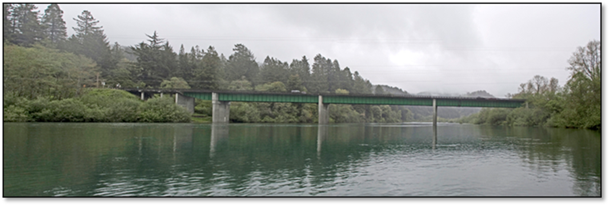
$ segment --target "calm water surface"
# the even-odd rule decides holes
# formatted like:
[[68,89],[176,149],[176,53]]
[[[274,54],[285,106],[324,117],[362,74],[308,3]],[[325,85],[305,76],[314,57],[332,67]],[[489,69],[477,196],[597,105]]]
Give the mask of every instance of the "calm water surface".
[[4,165],[4,196],[597,196],[601,196],[601,134],[597,131],[565,129],[484,126],[452,124],[440,124],[436,131],[428,124],[338,124],[325,126],[284,124],[239,124],[221,125],[199,124],[132,124],[92,123],[86,124],[52,123],[4,123],[3,137]]

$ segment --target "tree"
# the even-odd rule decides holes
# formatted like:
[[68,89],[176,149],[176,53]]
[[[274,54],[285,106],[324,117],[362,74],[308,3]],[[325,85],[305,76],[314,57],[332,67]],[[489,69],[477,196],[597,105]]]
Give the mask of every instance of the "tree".
[[373,93],[371,91],[372,85],[369,81],[362,78],[357,71],[354,74],[354,87],[352,93],[359,94],[369,94]]
[[192,77],[192,73],[187,53],[185,53],[185,50],[183,45],[181,45],[179,50],[178,57],[178,65],[176,73],[177,75],[178,76],[190,82],[193,78]]
[[590,80],[595,81],[599,80],[601,73],[601,45],[599,41],[595,40],[589,42],[586,47],[578,47],[578,51],[573,53],[573,55],[568,62],[571,66],[566,69],[572,71],[572,77],[580,73]]
[[302,81],[299,75],[295,74],[294,75],[290,75],[287,82],[287,87],[289,91],[296,90],[302,91],[306,91],[306,88],[303,86]]
[[255,79],[259,72],[258,64],[257,64],[253,55],[250,50],[247,49],[244,45],[240,44],[236,44],[233,50],[234,52],[229,58],[227,63],[226,70],[226,80],[232,81],[239,80],[244,76],[247,80],[254,83],[256,79]]
[[219,71],[222,63],[220,58],[216,50],[211,46],[209,46],[207,52],[203,56],[200,62],[201,62],[195,71],[195,81],[194,85],[197,85],[197,88],[206,89],[219,89]]
[[[314,86],[311,82],[310,66],[306,57],[307,56],[303,56],[301,60],[293,59],[292,63],[290,65],[290,72],[291,76],[297,75],[303,87],[307,88],[311,88]],[[288,85],[291,89],[292,87],[289,82]],[[294,82],[297,79],[293,79]]]
[[45,27],[45,37],[49,39],[52,43],[56,43],[65,40],[67,37],[67,33],[66,29],[67,29],[65,21],[63,19],[63,12],[57,4],[50,4],[47,8],[43,17],[42,18],[42,23]]
[[553,118],[558,126],[601,129],[601,46],[599,41],[594,40],[588,43],[586,47],[580,47],[567,62],[571,65],[567,69],[573,72],[565,87],[565,99],[563,109],[557,118]]
[[77,27],[73,27],[76,34],[71,36],[68,40],[65,45],[61,46],[62,49],[76,54],[81,54],[94,60],[101,69],[102,78],[110,76],[110,70],[116,66],[116,61],[113,61],[110,49],[110,46],[106,36],[101,26],[95,26],[100,22],[95,19],[89,11],[85,10],[76,18],[72,18],[77,22]]
[[176,55],[169,43],[164,43],[163,39],[159,38],[155,30],[152,36],[150,35],[145,35],[149,38],[148,43],[142,42],[131,49],[137,57],[137,64],[141,69],[141,74],[138,80],[145,82],[147,86],[155,87],[159,87],[162,81],[174,75],[174,68],[176,68],[178,63],[177,60]]
[[5,45],[3,49],[4,53],[3,72],[3,87],[5,91],[9,91],[19,96],[26,97],[30,99],[34,99],[38,97],[47,97],[51,99],[60,99],[72,97],[78,94],[82,89],[84,85],[89,87],[94,84],[96,68],[94,62],[90,59],[83,56],[70,53],[62,52],[40,46],[35,46],[30,48],[14,45]]
[[40,23],[38,16],[38,11],[36,11],[37,7],[32,4],[17,4],[11,13],[11,23],[12,23],[10,31],[14,32],[13,33],[12,38],[14,43],[18,45],[27,46],[31,46],[36,42],[41,40],[43,36],[43,27]]
[[373,94],[377,95],[381,95],[385,94],[385,92],[382,86],[378,85],[376,86],[375,87],[375,93]]
[[15,21],[14,23],[14,18],[12,18],[12,9],[14,8],[12,4],[3,4],[3,32],[4,42],[13,42],[14,34],[15,33],[14,29]]
[[290,74],[289,67],[287,63],[274,58],[270,58],[268,55],[265,59],[261,68],[261,72],[260,72],[263,83],[275,82],[279,81],[284,83],[286,84]]
[[332,68],[332,62],[324,57],[320,53],[314,57],[314,62],[312,66],[311,83],[311,88],[308,88],[311,92],[316,93],[328,93],[330,88],[330,83],[328,82],[331,68]]
[[101,26],[96,26],[99,22],[99,20],[96,20],[88,10],[84,10],[77,18],[73,18],[76,22],[77,23],[77,27],[73,27],[76,33],[76,36],[80,38],[84,38],[85,36],[95,34],[103,31]]
[[161,88],[174,89],[189,89],[191,88],[187,82],[183,79],[179,77],[173,77],[168,81],[169,80],[164,80],[161,84]]

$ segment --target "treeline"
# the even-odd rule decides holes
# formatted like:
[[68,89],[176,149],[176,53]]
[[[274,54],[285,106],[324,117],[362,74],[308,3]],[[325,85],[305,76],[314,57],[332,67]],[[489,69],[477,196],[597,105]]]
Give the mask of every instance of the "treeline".
[[[99,87],[126,88],[185,88],[219,90],[288,92],[295,90],[312,94],[334,93],[347,94],[383,94],[383,89],[374,86],[356,72],[352,73],[348,67],[341,68],[338,61],[329,59],[319,54],[314,57],[311,64],[305,55],[288,63],[268,56],[259,64],[249,49],[241,44],[236,44],[231,55],[227,58],[217,52],[213,46],[203,49],[198,46],[192,47],[188,53],[182,45],[176,53],[167,40],[162,39],[155,31],[144,41],[127,49],[117,43],[110,45],[102,27],[87,9],[73,19],[78,24],[74,29],[75,34],[68,37],[62,11],[57,4],[50,4],[41,16],[33,4],[4,4],[4,84],[5,94],[29,100],[46,98],[50,101],[79,98],[84,94],[84,88]],[[312,123],[317,122],[317,109],[315,105],[284,103],[232,103],[231,108],[231,122],[291,122]],[[413,115],[406,107],[381,105],[330,105],[330,122],[392,122],[409,121]],[[201,116],[211,115],[210,101],[197,101],[196,112]],[[136,61],[130,61],[127,57],[135,57]],[[9,105],[4,103],[5,112]],[[41,121],[33,117],[34,121]]]
[[478,124],[487,124],[517,126],[542,126],[576,128],[601,129],[601,43],[595,40],[590,42],[584,47],[579,47],[578,49],[568,61],[570,66],[567,69],[571,71],[570,79],[562,89],[558,84],[558,80],[554,78],[549,79],[542,76],[537,75],[532,79],[527,82],[520,85],[518,93],[509,95],[513,98],[520,99],[526,99],[528,107],[524,107],[513,109],[502,109],[498,108],[481,110],[481,112],[459,120],[461,122],[466,122]]

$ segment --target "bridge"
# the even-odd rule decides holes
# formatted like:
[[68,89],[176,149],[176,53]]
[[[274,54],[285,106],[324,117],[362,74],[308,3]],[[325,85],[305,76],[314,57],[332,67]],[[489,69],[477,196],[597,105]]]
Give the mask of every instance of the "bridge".
[[328,124],[328,108],[329,104],[355,104],[378,105],[400,105],[423,106],[432,106],[434,111],[433,120],[433,125],[436,126],[437,122],[437,106],[456,107],[493,107],[516,108],[524,105],[525,100],[517,99],[482,98],[460,97],[411,96],[381,95],[365,95],[361,94],[355,95],[327,94],[278,93],[241,91],[217,91],[185,89],[122,89],[138,96],[143,100],[151,97],[155,94],[175,94],[175,103],[186,108],[190,113],[194,113],[195,98],[203,100],[211,100],[213,105],[212,112],[212,121],[215,123],[229,123],[230,102],[270,102],[293,103],[314,103],[318,104],[318,120],[319,124]]

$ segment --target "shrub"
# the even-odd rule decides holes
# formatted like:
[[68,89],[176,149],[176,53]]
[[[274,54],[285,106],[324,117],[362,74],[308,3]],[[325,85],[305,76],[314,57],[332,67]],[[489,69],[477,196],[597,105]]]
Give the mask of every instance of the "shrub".
[[162,98],[153,98],[148,100],[142,104],[138,108],[138,116],[139,121],[146,122],[190,122],[190,114],[183,108],[177,105],[173,102],[172,98],[168,97]]
[[6,105],[3,109],[3,118],[5,122],[23,122],[32,121],[32,119],[26,109],[14,105],[10,105],[7,107]]

